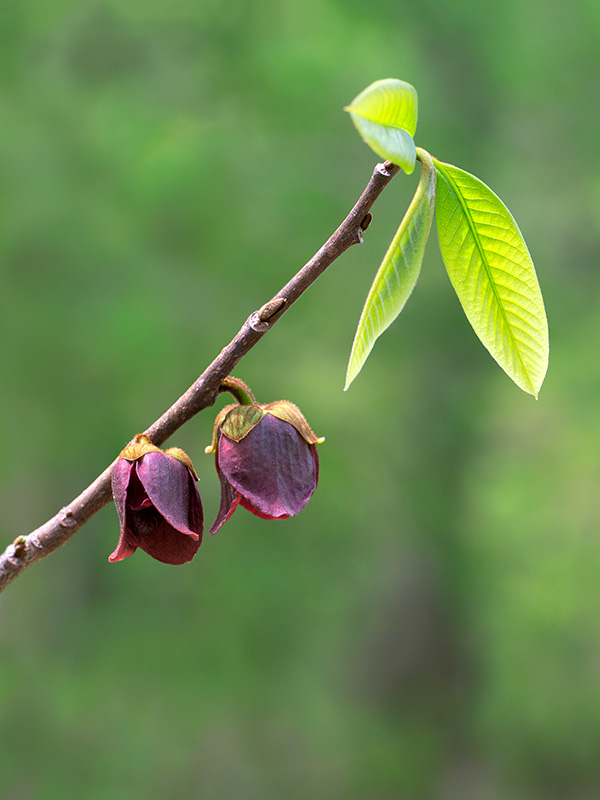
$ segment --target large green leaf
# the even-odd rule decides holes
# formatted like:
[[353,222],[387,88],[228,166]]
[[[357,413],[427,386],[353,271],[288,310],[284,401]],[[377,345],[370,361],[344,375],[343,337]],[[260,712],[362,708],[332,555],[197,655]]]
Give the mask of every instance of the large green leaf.
[[377,81],[369,86],[358,95],[345,110],[349,112],[356,127],[364,141],[380,156],[397,164],[409,174],[415,169],[416,153],[413,137],[416,129],[418,110],[417,93],[413,86],[403,81],[391,78]]
[[470,323],[484,345],[499,364],[520,388],[537,397],[546,373],[548,362],[548,329],[543,301],[533,262],[518,226],[508,209],[491,189],[476,177],[454,166],[434,159],[438,177],[438,193],[436,216],[441,251],[450,279]]
[[405,215],[376,275],[366,300],[359,322],[353,344],[346,377],[346,390],[363,366],[376,340],[401,312],[417,281],[429,232],[431,227],[435,207],[436,173],[431,156],[419,147],[417,152],[422,164],[421,177],[414,197]]

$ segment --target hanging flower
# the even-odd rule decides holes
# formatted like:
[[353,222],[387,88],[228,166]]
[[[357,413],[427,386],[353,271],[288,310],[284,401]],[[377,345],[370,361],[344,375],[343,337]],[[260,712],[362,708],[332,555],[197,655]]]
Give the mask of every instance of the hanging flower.
[[168,448],[164,452],[152,444],[145,435],[137,435],[133,443],[124,448],[113,468],[111,478],[113,495],[120,523],[120,538],[116,549],[109,557],[110,562],[120,561],[133,554],[138,547],[159,561],[170,564],[182,564],[191,560],[201,544],[203,528],[203,512],[200,498],[196,485],[197,477],[189,458],[180,448]]
[[[238,504],[264,519],[283,519],[298,514],[304,507],[317,487],[319,466],[316,444],[324,441],[314,434],[298,408],[288,401],[279,401],[266,405],[258,405],[252,401],[228,406],[221,411],[216,420],[212,445],[205,449],[207,453],[215,452],[216,466],[221,482],[221,501],[218,515],[210,530],[211,534],[216,532],[233,513]],[[248,391],[248,399],[254,399]]]

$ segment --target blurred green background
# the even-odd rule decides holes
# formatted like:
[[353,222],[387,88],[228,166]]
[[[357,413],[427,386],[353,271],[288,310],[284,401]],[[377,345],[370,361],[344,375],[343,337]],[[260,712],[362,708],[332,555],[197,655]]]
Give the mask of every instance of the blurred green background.
[[[115,566],[106,561],[119,536],[115,509],[107,506],[63,548],[19,577],[0,600],[0,776],[2,800],[146,800],[310,798],[389,800],[589,800],[600,797],[600,333],[599,4],[593,0],[507,0],[503,3],[294,0],[4,0],[0,10],[0,310],[3,441],[0,488],[2,547],[45,521],[86,487],[135,433],[145,428],[179,396],[238,330],[245,318],[278,290],[340,224],[378,160],[360,140],[342,107],[374,79],[399,76],[420,92],[419,146],[479,176],[501,196],[520,223],[536,263],[550,322],[551,366],[538,402],[518,390],[477,342],[453,294],[432,232],[420,281],[400,320],[379,341],[366,367],[347,393],[341,391],[354,329],[370,282],[416,186],[417,174],[397,177],[377,203],[366,241],[338,260],[236,369],[263,403],[283,398],[296,402],[321,436],[321,485],[300,517],[267,524],[241,509],[186,567],[166,567],[141,553]],[[218,509],[218,484],[211,457],[204,455],[217,409],[208,409],[171,439],[194,458],[209,525]]]

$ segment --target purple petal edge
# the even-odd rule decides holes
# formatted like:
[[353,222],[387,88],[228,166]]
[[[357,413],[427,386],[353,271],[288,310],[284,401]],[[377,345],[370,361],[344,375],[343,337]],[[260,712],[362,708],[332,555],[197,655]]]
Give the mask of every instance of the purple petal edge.
[[137,474],[153,505],[161,515],[174,529],[195,539],[202,539],[203,514],[200,497],[193,478],[188,468],[178,460],[161,452],[150,452],[136,463]]
[[216,518],[211,527],[209,532],[211,535],[215,534],[230,517],[234,512],[240,500],[240,495],[231,485],[227,479],[219,469],[217,463],[217,469],[221,484],[221,495],[219,511]]

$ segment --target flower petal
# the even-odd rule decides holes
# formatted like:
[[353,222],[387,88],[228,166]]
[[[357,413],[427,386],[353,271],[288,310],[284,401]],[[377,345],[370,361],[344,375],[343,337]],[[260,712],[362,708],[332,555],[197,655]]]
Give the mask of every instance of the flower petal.
[[179,565],[191,561],[201,544],[201,539],[194,534],[188,535],[183,534],[172,526],[164,519],[155,531],[150,535],[138,538],[137,545],[153,558],[163,563],[174,565]]
[[137,474],[152,504],[169,525],[182,534],[186,534],[196,539],[201,539],[203,518],[201,502],[195,483],[188,468],[179,460],[161,452],[150,452],[135,464]]
[[121,560],[133,554],[137,548],[137,544],[132,539],[126,526],[127,514],[126,502],[127,494],[134,463],[123,458],[119,458],[113,468],[111,475],[111,485],[113,497],[118,515],[120,527],[120,537],[116,548],[108,558],[109,562],[113,563]]
[[113,467],[111,474],[111,486],[113,497],[117,511],[122,532],[125,524],[127,491],[129,484],[131,473],[134,467],[134,463],[120,457]]
[[216,518],[210,529],[210,534],[216,533],[232,514],[240,501],[240,494],[231,485],[227,479],[219,469],[217,463],[217,469],[221,483],[221,497],[219,510]]
[[132,555],[136,550],[138,546],[137,544],[133,543],[132,538],[125,532],[121,534],[117,547],[110,556],[109,554],[108,561],[112,563],[120,561]]
[[218,466],[229,482],[241,495],[241,504],[258,514],[267,518],[284,518],[298,514],[305,506],[316,488],[318,477],[318,458],[315,445],[309,445],[295,427],[271,414],[266,414],[256,426],[239,442],[231,441],[221,433],[218,445]]

